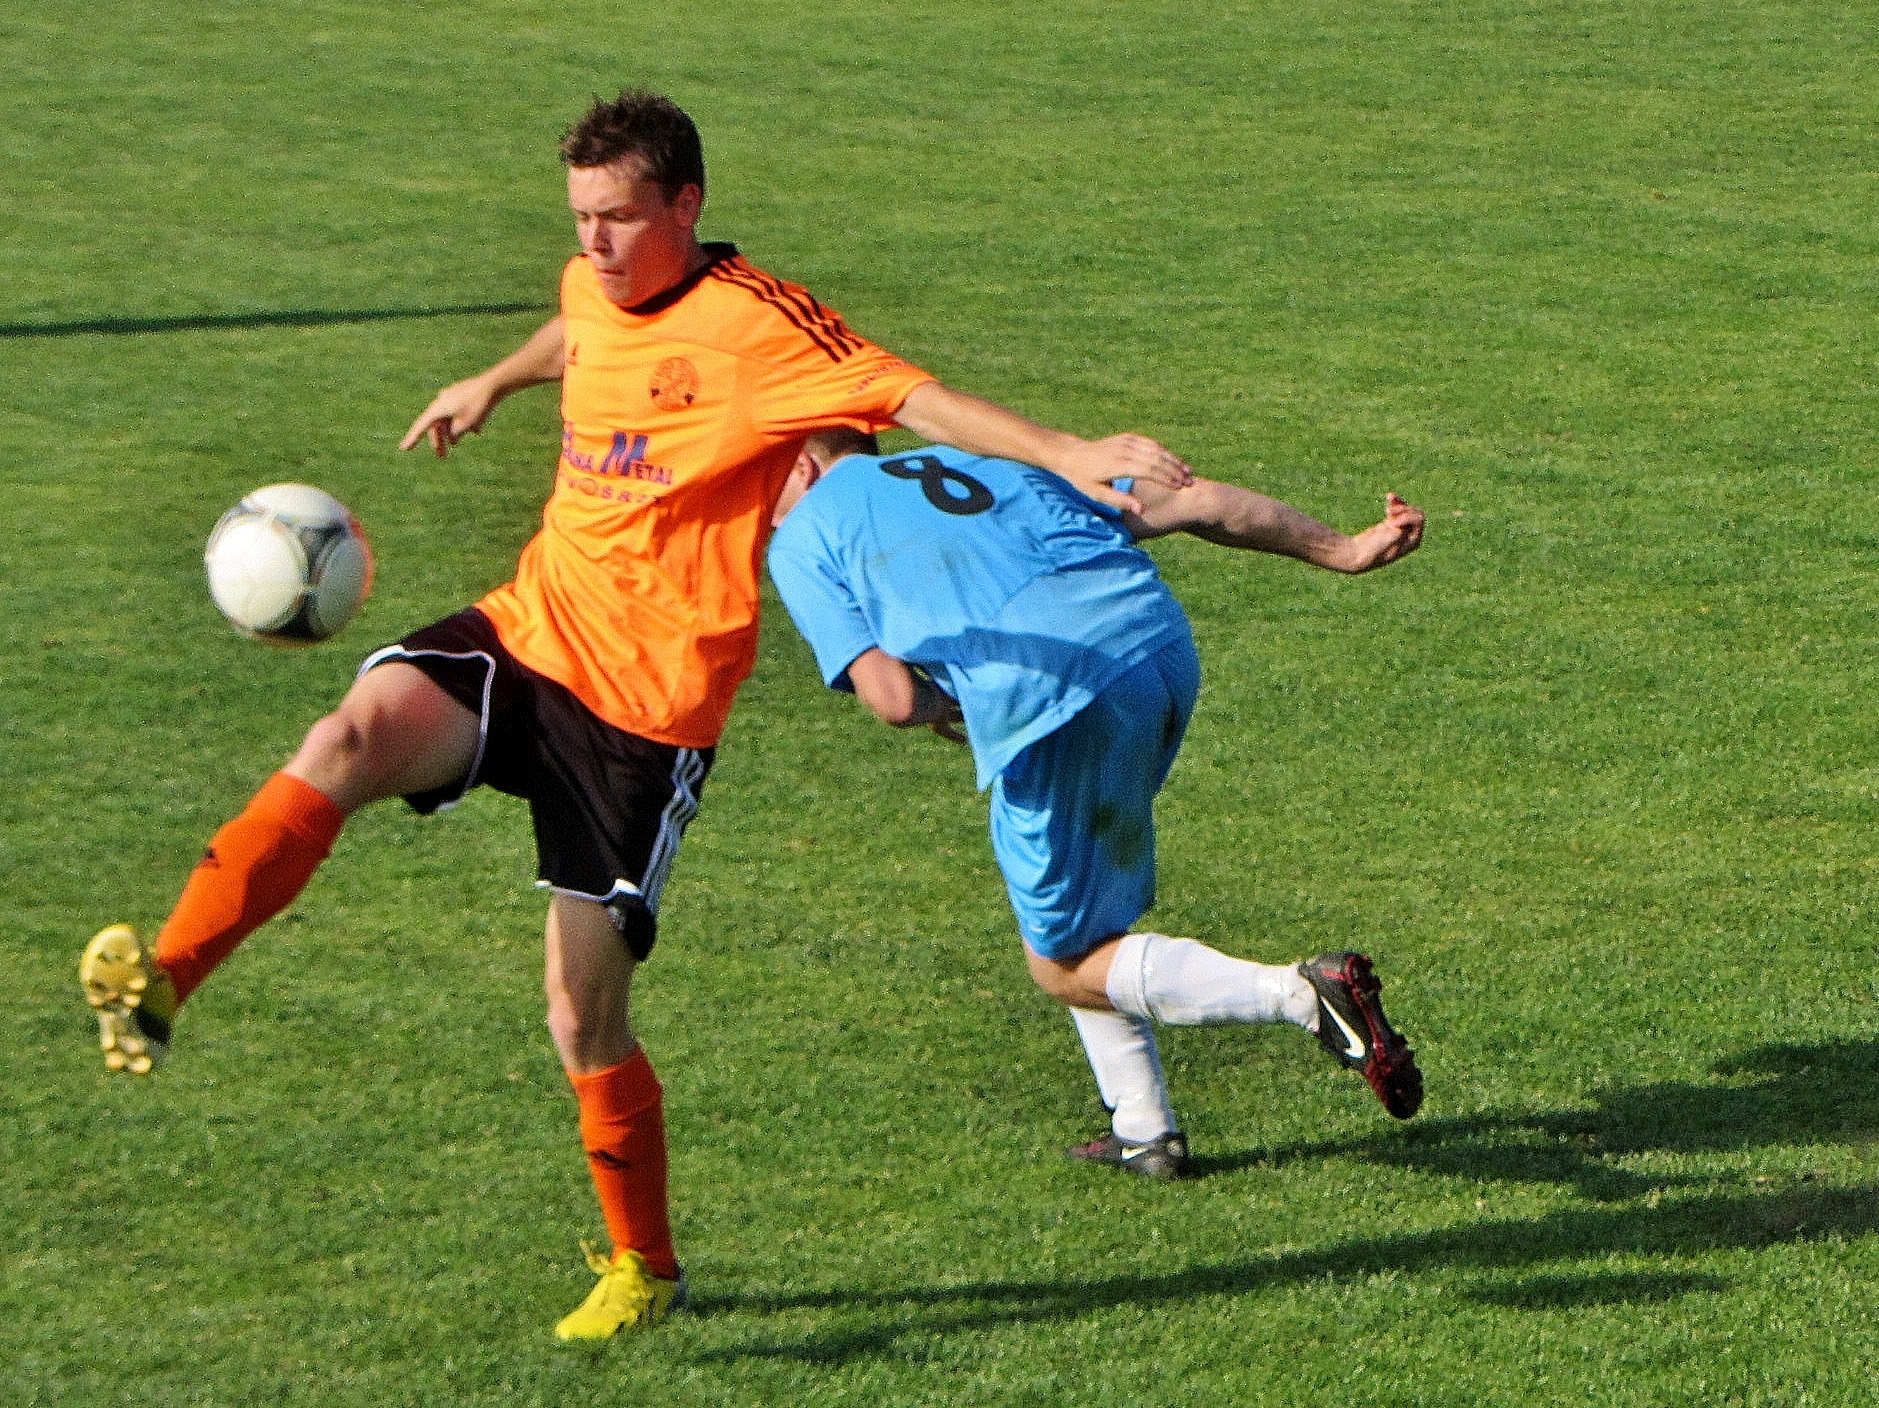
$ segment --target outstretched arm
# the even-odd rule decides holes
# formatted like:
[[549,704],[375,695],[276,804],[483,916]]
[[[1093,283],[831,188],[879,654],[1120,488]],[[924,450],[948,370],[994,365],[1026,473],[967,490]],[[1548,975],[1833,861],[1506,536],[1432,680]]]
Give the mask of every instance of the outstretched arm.
[[957,727],[962,720],[960,706],[923,673],[914,670],[901,660],[872,647],[848,665],[848,676],[863,704],[882,721],[896,728],[927,726],[938,735],[958,744],[968,741]]
[[412,425],[400,443],[400,450],[408,450],[427,437],[437,457],[441,458],[466,435],[479,431],[497,404],[513,391],[561,378],[564,354],[562,317],[556,315],[533,334],[522,347],[483,372],[444,388]]
[[1387,493],[1385,518],[1354,536],[1336,531],[1278,500],[1237,486],[1198,478],[1185,488],[1171,489],[1155,483],[1136,487],[1144,506],[1140,512],[1123,512],[1124,523],[1138,540],[1183,531],[1224,546],[1288,556],[1334,571],[1359,574],[1395,561],[1415,550],[1422,538],[1425,514],[1393,493]]
[[[954,390],[936,381],[916,386],[894,417],[899,424],[932,443],[954,446],[970,453],[1038,465],[1061,476],[1091,498],[1123,510],[1142,509],[1141,486],[1153,484],[1172,488],[1189,483],[1194,478],[1187,464],[1148,437],[1124,433],[1095,442],[1042,426],[991,402]],[[1122,478],[1138,481],[1134,495],[1111,488],[1111,481]]]

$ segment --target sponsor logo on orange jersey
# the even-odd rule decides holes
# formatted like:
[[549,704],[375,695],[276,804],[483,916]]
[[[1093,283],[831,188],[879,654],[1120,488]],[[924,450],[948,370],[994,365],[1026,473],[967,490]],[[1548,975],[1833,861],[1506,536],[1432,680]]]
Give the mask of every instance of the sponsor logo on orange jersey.
[[576,435],[572,425],[564,422],[562,461],[564,468],[561,478],[566,486],[578,492],[603,499],[628,503],[648,503],[659,494],[630,490],[623,484],[608,481],[631,480],[662,489],[673,484],[674,472],[671,467],[646,461],[649,438],[646,434],[623,431],[614,431],[607,452],[600,458],[576,448]]
[[648,388],[649,397],[655,406],[663,410],[679,410],[691,405],[699,390],[701,379],[697,367],[686,357],[671,357],[662,361],[655,370]]

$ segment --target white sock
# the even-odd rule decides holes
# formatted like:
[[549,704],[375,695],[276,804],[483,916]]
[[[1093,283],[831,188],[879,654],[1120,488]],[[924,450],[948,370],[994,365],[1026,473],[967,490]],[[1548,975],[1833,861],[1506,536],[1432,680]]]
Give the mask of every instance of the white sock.
[[1147,1020],[1120,1012],[1070,1008],[1105,1106],[1112,1110],[1112,1128],[1117,1137],[1131,1144],[1145,1143],[1177,1129],[1152,1028]]
[[1232,958],[1191,939],[1151,934],[1128,934],[1120,940],[1107,980],[1107,994],[1118,1011],[1176,1026],[1288,1021],[1315,1031],[1317,1016],[1317,995],[1295,966],[1270,966]]

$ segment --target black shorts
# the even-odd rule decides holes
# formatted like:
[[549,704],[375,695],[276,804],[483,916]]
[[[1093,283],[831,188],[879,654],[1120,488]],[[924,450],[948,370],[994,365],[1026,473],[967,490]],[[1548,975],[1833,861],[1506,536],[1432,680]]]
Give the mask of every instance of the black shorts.
[[471,788],[482,784],[529,801],[536,841],[540,885],[607,905],[635,957],[645,959],[654,944],[659,898],[682,835],[694,814],[715,750],[676,747],[633,735],[600,719],[566,687],[522,665],[505,649],[488,617],[472,607],[413,633],[366,658],[360,673],[393,659],[409,662],[480,718],[478,751],[465,775],[449,786],[405,798],[421,814],[453,805]]

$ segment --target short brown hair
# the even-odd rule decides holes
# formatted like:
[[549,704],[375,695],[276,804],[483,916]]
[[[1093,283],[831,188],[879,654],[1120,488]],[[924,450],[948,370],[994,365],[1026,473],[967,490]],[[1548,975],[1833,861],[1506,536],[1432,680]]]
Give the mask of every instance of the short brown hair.
[[703,194],[705,177],[701,138],[691,118],[668,98],[648,91],[628,89],[609,101],[597,97],[584,115],[568,130],[559,147],[564,164],[579,168],[603,167],[633,156],[641,161],[646,177],[659,184],[667,200],[674,199],[687,184],[696,185]]
[[877,456],[881,453],[876,435],[846,426],[834,426],[817,430],[808,437],[804,447],[817,462],[825,467],[831,466],[841,458],[853,454]]

